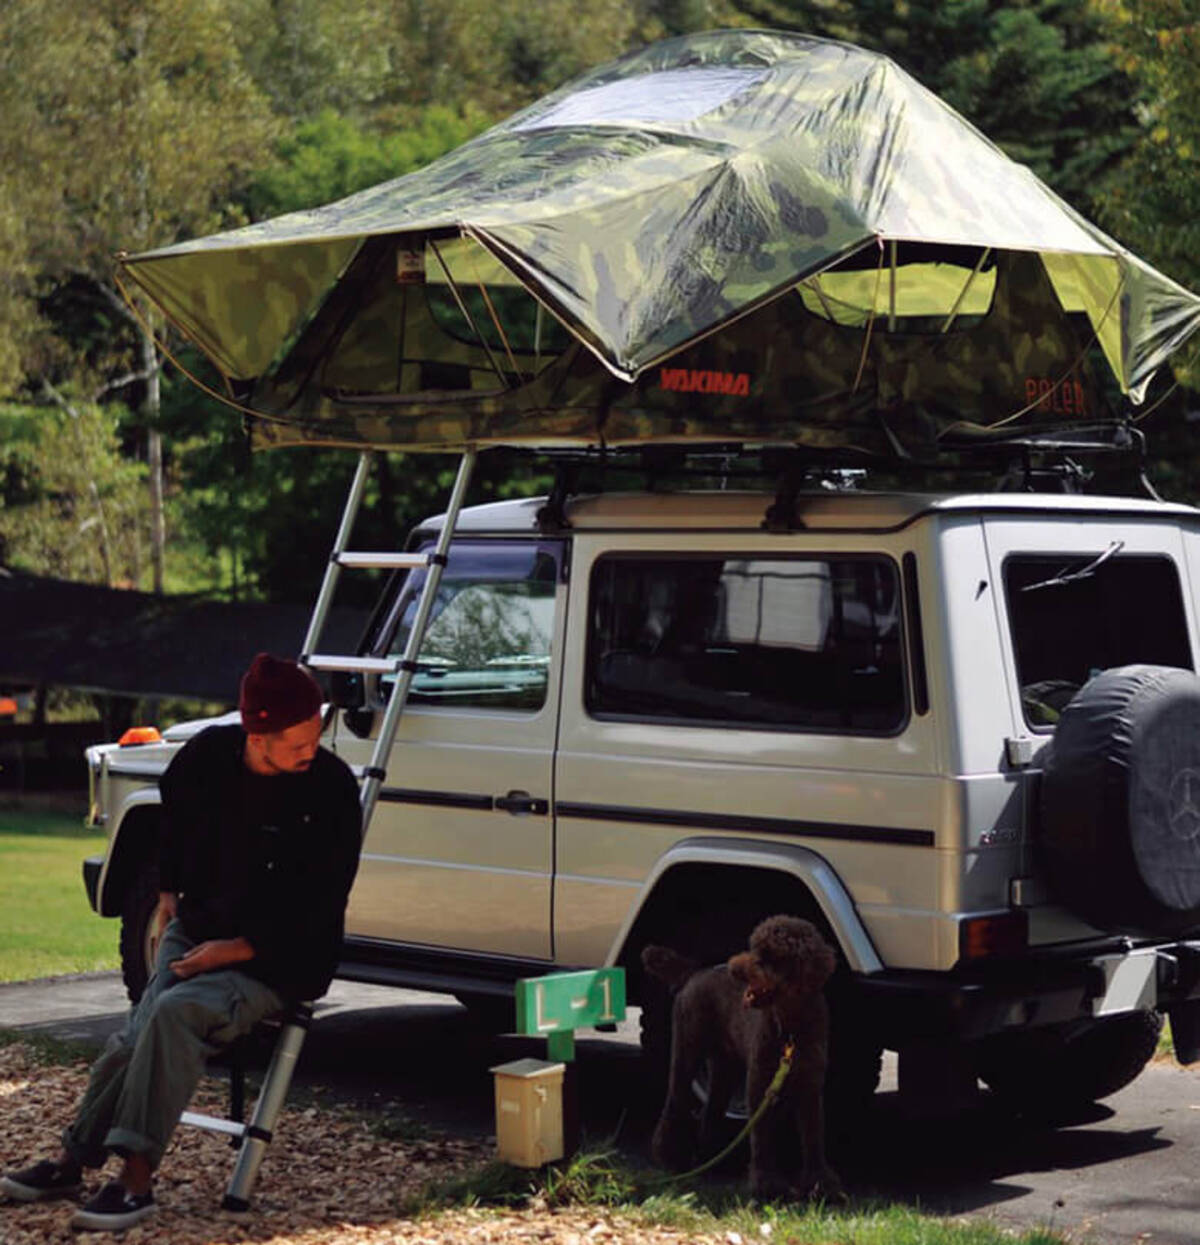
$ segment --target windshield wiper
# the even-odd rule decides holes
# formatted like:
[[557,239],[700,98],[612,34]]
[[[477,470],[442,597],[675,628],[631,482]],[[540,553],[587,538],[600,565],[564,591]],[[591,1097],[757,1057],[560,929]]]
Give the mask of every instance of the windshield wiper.
[[1070,571],[1065,568],[1052,577],[1023,587],[1021,592],[1027,592],[1042,588],[1066,585],[1090,577],[1105,563],[1124,548],[1124,540],[1113,541],[1103,553],[1078,570]]

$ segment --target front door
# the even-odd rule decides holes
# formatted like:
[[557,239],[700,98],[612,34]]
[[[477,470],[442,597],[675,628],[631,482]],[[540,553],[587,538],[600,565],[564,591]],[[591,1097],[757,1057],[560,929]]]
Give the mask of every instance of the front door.
[[[451,550],[376,810],[366,836],[360,868],[347,911],[347,935],[526,958],[550,959],[553,851],[552,768],[558,697],[557,655],[561,650],[566,598],[561,542],[499,538],[456,542]],[[413,572],[384,611],[369,650],[375,655],[402,654],[425,572]],[[368,765],[382,713],[376,711],[370,737],[360,738],[339,722],[336,749],[352,766]]]

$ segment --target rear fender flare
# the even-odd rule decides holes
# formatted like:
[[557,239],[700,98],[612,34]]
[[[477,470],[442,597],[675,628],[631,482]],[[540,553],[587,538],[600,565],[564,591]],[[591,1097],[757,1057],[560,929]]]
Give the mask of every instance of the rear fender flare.
[[647,877],[611,947],[605,964],[614,965],[621,962],[638,918],[654,900],[655,891],[670,872],[683,865],[699,864],[725,868],[771,870],[793,879],[809,891],[839,943],[847,965],[852,973],[876,973],[884,966],[841,878],[825,858],[810,849],[766,840],[695,837],[679,841],[660,857]]

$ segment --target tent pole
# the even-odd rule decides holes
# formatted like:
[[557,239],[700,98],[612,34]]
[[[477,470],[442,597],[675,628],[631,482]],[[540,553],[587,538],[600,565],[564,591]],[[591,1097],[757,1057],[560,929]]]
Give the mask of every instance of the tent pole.
[[430,237],[429,245],[438,261],[461,313],[476,335],[494,370],[505,388],[510,388],[508,380],[487,343],[485,338],[468,310],[456,284],[435,242]]
[[960,307],[975,280],[991,253],[991,247],[985,247],[982,252],[976,264],[955,301],[940,331],[943,335],[948,332],[958,313]]
[[894,332],[896,327],[897,261],[898,253],[896,240],[892,239],[889,244],[890,250],[889,295],[888,329]]
[[[830,322],[836,324],[837,322],[834,312],[824,292],[819,285],[819,275],[804,280],[800,284],[813,291],[821,305]],[[797,286],[797,294],[801,292]]]

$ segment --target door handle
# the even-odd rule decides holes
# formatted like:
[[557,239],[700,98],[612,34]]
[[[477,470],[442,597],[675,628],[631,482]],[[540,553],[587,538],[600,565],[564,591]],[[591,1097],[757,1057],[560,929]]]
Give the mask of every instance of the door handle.
[[529,814],[544,815],[549,811],[549,801],[542,798],[531,797],[528,792],[521,790],[512,790],[503,796],[499,796],[494,799],[494,807],[513,815]]

